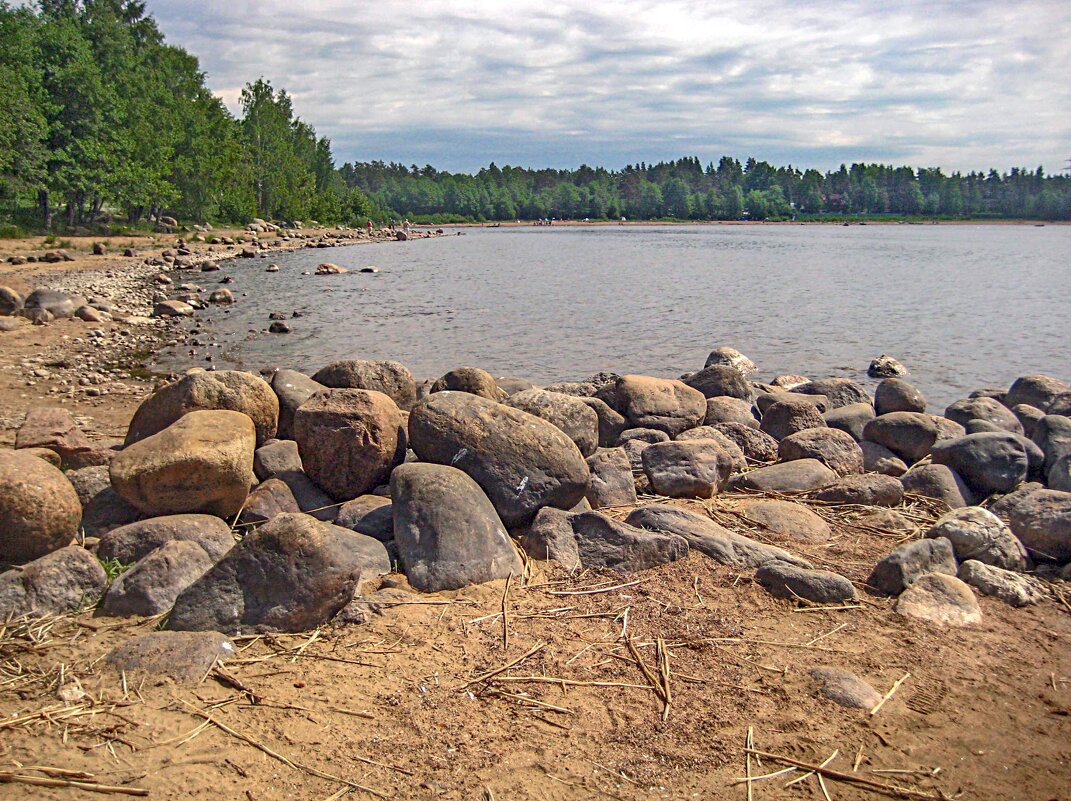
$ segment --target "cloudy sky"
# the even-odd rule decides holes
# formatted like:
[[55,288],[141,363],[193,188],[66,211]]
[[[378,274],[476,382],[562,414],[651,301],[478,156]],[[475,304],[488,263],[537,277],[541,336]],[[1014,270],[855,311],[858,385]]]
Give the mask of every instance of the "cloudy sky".
[[338,161],[383,159],[470,171],[488,163],[570,167],[585,163],[610,167],[689,155],[715,161],[722,153],[822,169],[860,160],[964,170],[1043,165],[1049,172],[1064,168],[1071,152],[1071,0],[859,0],[852,2],[792,0],[559,0],[552,2],[453,0],[350,2],[335,0],[148,0],[169,41],[198,54],[211,86],[235,112],[242,84],[261,76],[292,93],[298,114],[332,139]]

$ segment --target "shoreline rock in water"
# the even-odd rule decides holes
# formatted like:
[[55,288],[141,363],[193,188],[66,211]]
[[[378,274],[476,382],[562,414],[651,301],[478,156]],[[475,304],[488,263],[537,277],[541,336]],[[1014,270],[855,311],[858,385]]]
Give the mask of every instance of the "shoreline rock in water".
[[[157,388],[133,415],[123,444],[97,454],[99,474],[64,474],[35,454],[54,451],[59,461],[81,452],[82,434],[73,420],[30,409],[13,452],[0,452],[0,553],[13,567],[0,575],[0,614],[48,614],[73,610],[73,587],[92,585],[76,602],[103,597],[106,614],[161,613],[174,603],[170,627],[236,633],[303,630],[326,622],[393,564],[417,591],[436,592],[523,574],[527,559],[560,559],[565,569],[648,570],[690,556],[753,571],[759,586],[791,603],[852,604],[859,591],[846,576],[812,566],[799,552],[828,540],[837,515],[864,514],[880,528],[912,524],[897,510],[924,508],[934,523],[878,561],[862,590],[877,596],[908,593],[897,607],[916,621],[969,626],[982,614],[968,603],[973,589],[1019,606],[1044,599],[1043,582],[1017,576],[1055,576],[1071,562],[1071,493],[1060,487],[1071,450],[1071,420],[1061,414],[1070,385],[1049,376],[1021,377],[1011,391],[953,403],[947,417],[927,413],[921,397],[900,377],[880,385],[875,399],[846,379],[807,382],[794,392],[754,382],[731,364],[750,365],[737,351],[720,348],[714,361],[684,382],[648,376],[604,374],[549,390],[466,366],[422,386],[397,362],[340,361],[311,377],[280,370],[270,383],[251,373],[196,371]],[[70,553],[91,554],[132,569],[108,589]],[[94,518],[96,542],[71,542],[100,498],[124,511]],[[710,518],[702,501],[735,498],[735,531]],[[821,409],[848,409],[863,425],[828,426]],[[1000,430],[966,431],[973,420],[999,421]],[[908,469],[901,479],[887,473],[893,459]],[[1031,440],[1017,426],[1020,416],[1033,422]],[[26,476],[33,476],[35,499],[27,497]],[[876,461],[868,447],[890,455]],[[61,589],[49,595],[46,579]]]

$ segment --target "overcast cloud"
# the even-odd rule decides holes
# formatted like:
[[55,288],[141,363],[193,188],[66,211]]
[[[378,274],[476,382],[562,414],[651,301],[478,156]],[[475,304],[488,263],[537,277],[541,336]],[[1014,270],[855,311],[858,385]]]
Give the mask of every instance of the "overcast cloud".
[[573,167],[583,163],[609,167],[695,154],[705,161],[727,154],[826,169],[853,160],[965,169],[1022,166],[1060,170],[1071,155],[1071,4],[1068,0],[928,2],[795,2],[776,0],[713,2],[622,0],[537,2],[276,0],[150,0],[149,7],[171,42],[198,54],[211,86],[235,112],[242,84],[262,76],[293,94],[298,114],[332,139],[337,161],[384,159],[471,171],[489,163]]

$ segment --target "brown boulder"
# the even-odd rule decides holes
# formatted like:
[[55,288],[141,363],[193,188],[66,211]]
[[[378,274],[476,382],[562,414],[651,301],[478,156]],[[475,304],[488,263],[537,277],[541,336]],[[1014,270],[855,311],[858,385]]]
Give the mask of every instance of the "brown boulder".
[[39,558],[68,544],[76,534],[82,512],[78,496],[73,487],[62,473],[46,461],[18,451],[0,451],[0,563],[18,564]]

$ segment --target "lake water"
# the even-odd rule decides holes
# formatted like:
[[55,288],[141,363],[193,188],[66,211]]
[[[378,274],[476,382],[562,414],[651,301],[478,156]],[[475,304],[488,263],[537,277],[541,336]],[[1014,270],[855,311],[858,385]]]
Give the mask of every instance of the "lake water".
[[[981,386],[1006,386],[1017,376],[1041,371],[1071,380],[1071,226],[969,225],[711,225],[473,228],[445,238],[271,254],[281,271],[266,274],[267,260],[233,260],[223,270],[236,278],[237,305],[198,313],[208,329],[225,347],[213,350],[217,367],[290,367],[311,373],[328,362],[346,358],[395,359],[406,364],[419,380],[465,364],[542,383],[579,378],[603,370],[673,377],[702,367],[711,348],[733,345],[756,361],[762,381],[788,372],[817,377],[842,376],[864,381],[869,360],[885,352],[901,360],[911,371],[910,379],[939,408]],[[300,275],[325,260],[353,269],[379,265],[381,273],[316,277]],[[269,311],[301,311],[289,335],[266,334]],[[163,367],[204,365],[202,348],[193,357],[183,350],[160,354]],[[200,275],[206,289],[223,273]]]

